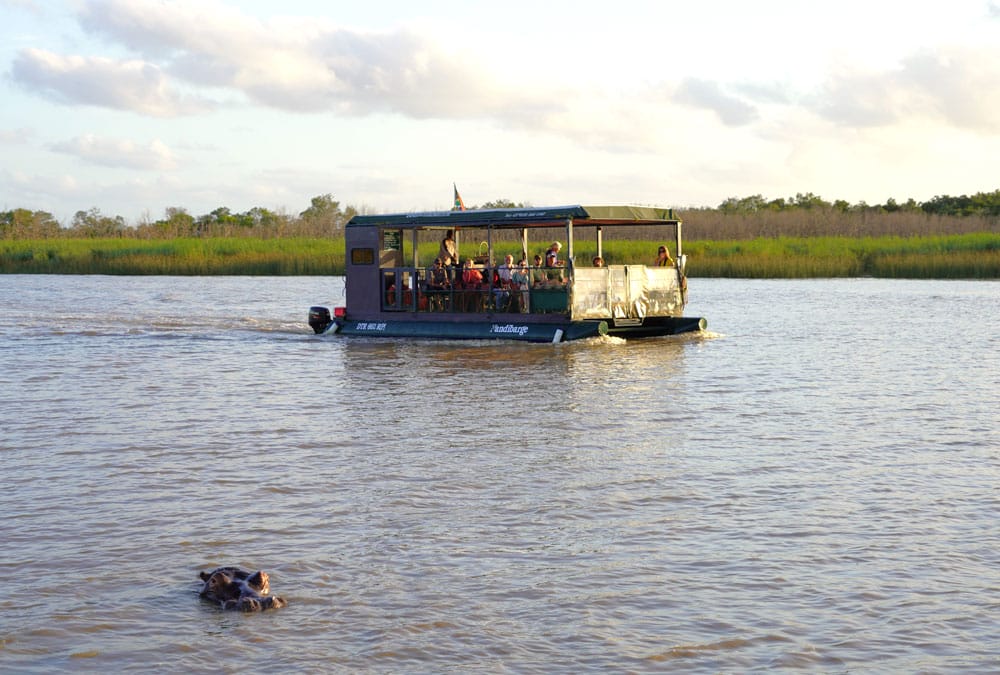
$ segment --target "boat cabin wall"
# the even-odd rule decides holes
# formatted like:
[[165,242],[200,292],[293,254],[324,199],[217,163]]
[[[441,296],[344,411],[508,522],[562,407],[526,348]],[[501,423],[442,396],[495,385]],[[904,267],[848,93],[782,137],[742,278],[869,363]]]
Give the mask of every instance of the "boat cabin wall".
[[[388,243],[378,227],[363,227],[345,229],[346,265],[346,303],[349,312],[366,314],[379,311],[380,303],[380,266],[402,266],[402,240],[396,250],[396,241],[392,236]],[[384,248],[388,244],[390,248]]]

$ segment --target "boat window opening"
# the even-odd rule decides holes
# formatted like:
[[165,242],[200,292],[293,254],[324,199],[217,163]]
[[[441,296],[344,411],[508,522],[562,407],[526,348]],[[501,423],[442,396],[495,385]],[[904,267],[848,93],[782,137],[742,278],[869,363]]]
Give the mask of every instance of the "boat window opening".
[[382,274],[382,290],[383,310],[414,311],[416,297],[414,293],[414,271],[410,268],[386,268],[381,270]]
[[373,248],[353,248],[350,253],[351,265],[373,265],[375,261],[375,253]]

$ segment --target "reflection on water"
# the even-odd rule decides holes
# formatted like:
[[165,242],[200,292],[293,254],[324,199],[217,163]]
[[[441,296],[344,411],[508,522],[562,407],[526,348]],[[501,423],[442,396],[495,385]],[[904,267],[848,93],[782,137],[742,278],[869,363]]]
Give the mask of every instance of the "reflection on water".
[[[192,279],[10,276],[0,288],[0,424],[6,488],[0,493],[1,564],[7,592],[0,600],[0,666],[10,671],[229,670],[362,671],[632,671],[735,672],[781,668],[950,672],[994,670],[998,534],[1000,336],[987,318],[1000,314],[1000,285],[988,283],[843,280],[814,282],[697,280],[691,314],[706,315],[715,334],[629,342],[607,338],[564,344],[353,339],[311,335],[304,312],[343,293],[338,280],[249,278]],[[197,600],[197,571],[224,564],[264,568],[290,607],[258,615],[225,614]]]

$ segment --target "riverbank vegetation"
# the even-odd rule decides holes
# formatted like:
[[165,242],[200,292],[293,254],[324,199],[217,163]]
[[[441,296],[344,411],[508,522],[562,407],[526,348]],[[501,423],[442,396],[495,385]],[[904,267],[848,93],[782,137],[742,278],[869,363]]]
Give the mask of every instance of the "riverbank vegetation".
[[[810,193],[770,201],[759,195],[728,199],[715,208],[677,209],[683,221],[689,275],[697,277],[784,278],[872,276],[878,277],[1000,279],[1000,190],[961,197],[937,197],[925,203],[888,201],[880,205],[828,202]],[[120,216],[108,217],[96,209],[78,212],[67,227],[45,212],[22,209],[0,212],[0,273],[33,273],[155,275],[342,275],[344,260],[343,226],[359,209],[342,205],[329,194],[315,197],[308,208],[296,215],[255,208],[240,214],[223,207],[196,218],[181,208],[167,208],[163,218],[129,225]],[[639,228],[632,237],[604,242],[604,257],[612,264],[648,263],[659,242],[651,242]],[[592,244],[578,239],[576,260],[590,260]],[[502,198],[474,208],[495,208],[525,206]],[[429,242],[421,258],[433,260],[433,244]]]
[[[1000,279],[1000,233],[981,233],[916,237],[782,237],[745,240],[691,240],[684,243],[690,277],[773,278],[849,277],[866,276],[895,278]],[[108,274],[113,275],[338,275],[344,272],[344,240],[339,237],[259,239],[245,238],[186,238],[169,240],[81,239],[18,240],[0,243],[0,273]],[[650,263],[659,241],[615,240],[604,242],[604,257],[612,264]],[[593,243],[581,240],[577,246],[577,259],[587,261],[594,254]],[[437,244],[420,251],[422,260],[433,260]]]
[[117,275],[250,275],[295,276],[342,274],[344,262],[344,238],[287,238],[259,239],[244,237],[222,238],[182,238],[166,240],[140,240],[116,238],[24,240],[0,242],[0,273],[100,274]]

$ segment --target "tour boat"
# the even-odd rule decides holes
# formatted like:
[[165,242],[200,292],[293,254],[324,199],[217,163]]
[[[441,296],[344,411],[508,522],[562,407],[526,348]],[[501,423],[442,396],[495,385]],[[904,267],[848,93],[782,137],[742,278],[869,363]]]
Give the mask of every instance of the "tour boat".
[[[510,339],[537,342],[559,342],[606,335],[629,339],[705,330],[706,318],[681,316],[687,301],[686,257],[682,249],[681,222],[670,209],[634,206],[574,206],[462,210],[355,216],[345,225],[346,264],[345,303],[331,313],[327,307],[311,306],[308,320],[315,333],[375,337],[472,339]],[[656,250],[651,251],[649,264],[601,264],[614,238],[659,242],[668,255],[655,265]],[[544,255],[536,265],[535,255]],[[578,260],[577,251],[587,254]]]

